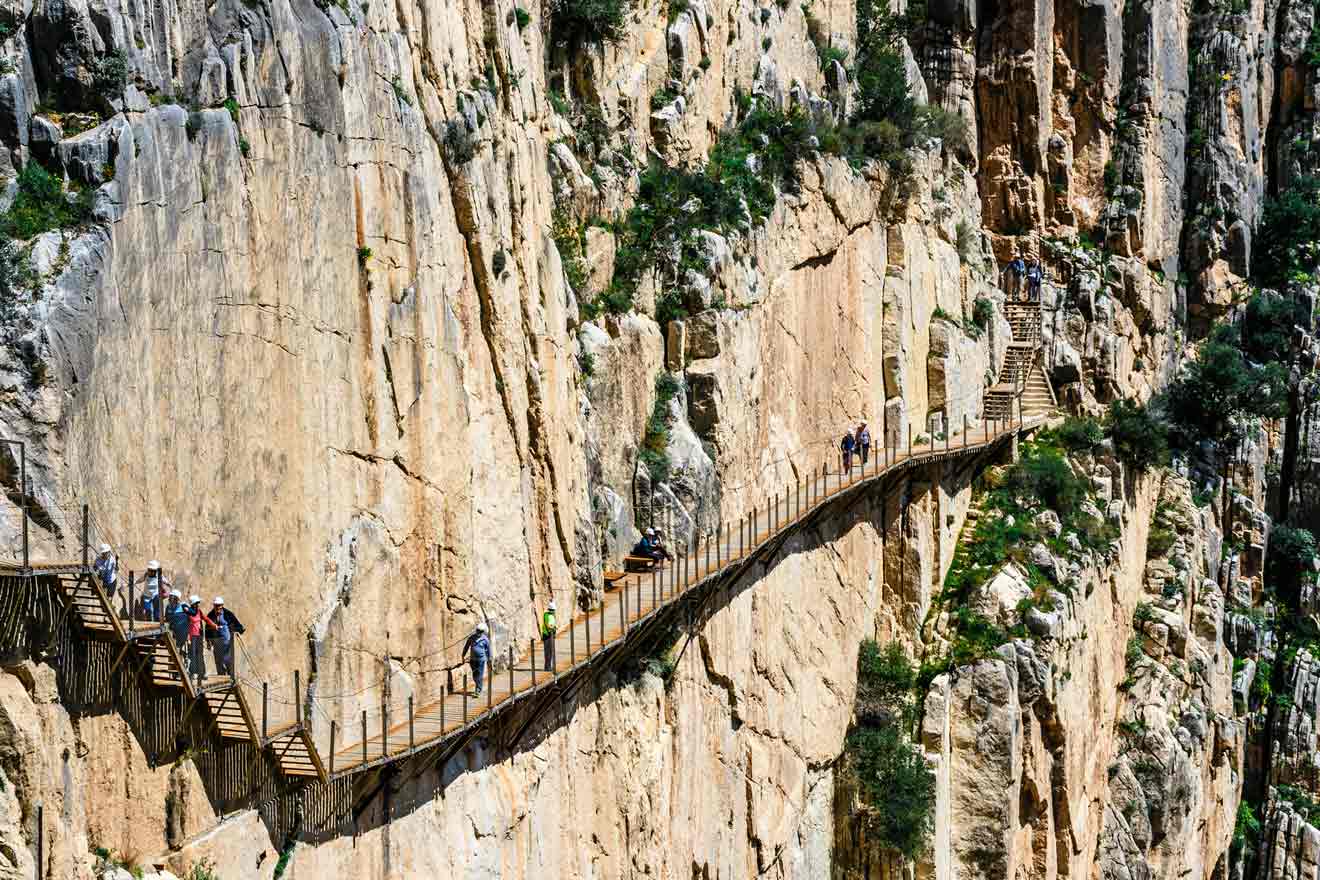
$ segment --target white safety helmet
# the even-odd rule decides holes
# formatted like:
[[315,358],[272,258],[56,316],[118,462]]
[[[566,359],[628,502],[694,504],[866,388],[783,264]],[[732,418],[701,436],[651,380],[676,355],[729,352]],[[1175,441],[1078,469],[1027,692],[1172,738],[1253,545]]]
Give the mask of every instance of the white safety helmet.
[[655,528],[648,528],[646,531],[646,535],[649,537],[654,537],[656,533]]
[[213,605],[219,606],[223,606],[225,603],[223,597],[217,595],[213,600]]
[[196,594],[192,594],[189,598],[189,603],[194,605],[201,602],[201,597]]
[[160,561],[153,559],[148,563],[147,567],[148,571],[157,570],[161,568]]
[[487,624],[483,621],[479,621],[476,626],[476,632],[483,633],[487,632]]
[[551,599],[548,604],[548,609],[552,611],[556,610],[556,605],[555,600]]
[[182,598],[181,591],[177,590],[172,590],[169,594],[171,598],[180,599]]
[[108,553],[112,550],[108,543],[101,543],[99,546],[99,553],[104,554]]

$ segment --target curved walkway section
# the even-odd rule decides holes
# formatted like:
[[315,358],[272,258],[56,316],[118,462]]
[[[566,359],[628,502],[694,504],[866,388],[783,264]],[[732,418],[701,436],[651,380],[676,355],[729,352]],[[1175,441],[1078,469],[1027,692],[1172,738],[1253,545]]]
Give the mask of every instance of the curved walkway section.
[[775,541],[796,531],[809,517],[843,495],[917,466],[973,457],[1045,421],[1043,415],[989,424],[940,439],[927,439],[905,447],[881,446],[870,460],[841,473],[835,462],[825,463],[736,522],[726,522],[655,571],[619,578],[598,607],[577,615],[556,634],[554,666],[544,666],[541,645],[532,642],[519,652],[511,645],[495,659],[480,697],[466,684],[442,688],[439,698],[421,705],[386,706],[370,721],[364,712],[357,730],[345,731],[330,723],[328,748],[322,750],[303,711],[304,691],[295,696],[296,717],[269,730],[264,696],[247,693],[238,678],[214,676],[199,683],[189,680],[178,648],[167,630],[158,624],[122,620],[84,563],[0,567],[0,577],[60,577],[59,590],[67,615],[77,619],[85,638],[119,645],[115,663],[128,662],[138,669],[138,685],[183,693],[192,711],[204,711],[211,719],[210,729],[222,739],[246,741],[269,753],[287,782],[341,779],[459,741],[524,700],[576,679],[604,654],[620,646],[656,615],[685,600],[710,582],[731,573]]

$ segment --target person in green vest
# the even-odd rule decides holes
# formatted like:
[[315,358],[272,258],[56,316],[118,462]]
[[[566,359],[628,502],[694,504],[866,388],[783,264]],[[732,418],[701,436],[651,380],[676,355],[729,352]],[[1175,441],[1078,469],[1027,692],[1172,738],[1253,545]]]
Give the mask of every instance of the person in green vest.
[[555,639],[557,631],[556,604],[552,598],[542,616],[541,627],[541,636],[543,645],[544,661],[544,669],[553,672],[555,667]]

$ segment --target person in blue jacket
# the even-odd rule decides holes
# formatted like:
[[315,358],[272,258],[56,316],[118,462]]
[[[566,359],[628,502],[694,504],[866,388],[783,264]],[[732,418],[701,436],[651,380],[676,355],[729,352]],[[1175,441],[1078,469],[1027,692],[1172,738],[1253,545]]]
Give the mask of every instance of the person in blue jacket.
[[489,662],[491,651],[490,641],[487,632],[487,626],[484,621],[478,623],[473,634],[468,638],[463,650],[463,658],[468,660],[475,683],[475,695],[481,694],[487,666]]

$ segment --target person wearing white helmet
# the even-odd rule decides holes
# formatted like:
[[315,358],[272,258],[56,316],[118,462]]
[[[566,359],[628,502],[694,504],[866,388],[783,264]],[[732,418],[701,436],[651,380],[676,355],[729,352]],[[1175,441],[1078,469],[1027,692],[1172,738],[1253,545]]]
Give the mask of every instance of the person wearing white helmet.
[[467,659],[470,665],[475,685],[475,695],[480,696],[485,678],[485,671],[489,663],[491,647],[487,631],[487,624],[483,621],[478,621],[474,631],[465,644],[462,655],[463,659]]
[[223,597],[217,595],[213,601],[212,609],[207,616],[214,625],[214,630],[208,630],[207,639],[212,648],[218,674],[233,675],[233,637],[246,631],[235,614],[225,607]]
[[555,640],[557,632],[556,603],[552,597],[542,617],[540,630],[543,645],[544,669],[553,672],[555,668]]
[[182,601],[181,593],[177,589],[171,591],[169,595],[169,602],[166,612],[166,623],[177,647],[181,653],[186,652],[188,641],[188,605]]
[[143,580],[143,591],[142,595],[143,609],[148,620],[161,622],[172,584],[164,575],[159,560],[152,559],[148,564]]
[[201,596],[194,594],[189,597],[188,623],[188,652],[189,672],[200,687],[204,684],[206,675],[203,645],[203,631],[215,628],[215,624],[206,616],[201,607]]
[[117,590],[118,560],[108,543],[103,543],[99,546],[97,556],[93,563],[93,570],[108,597],[113,600]]

